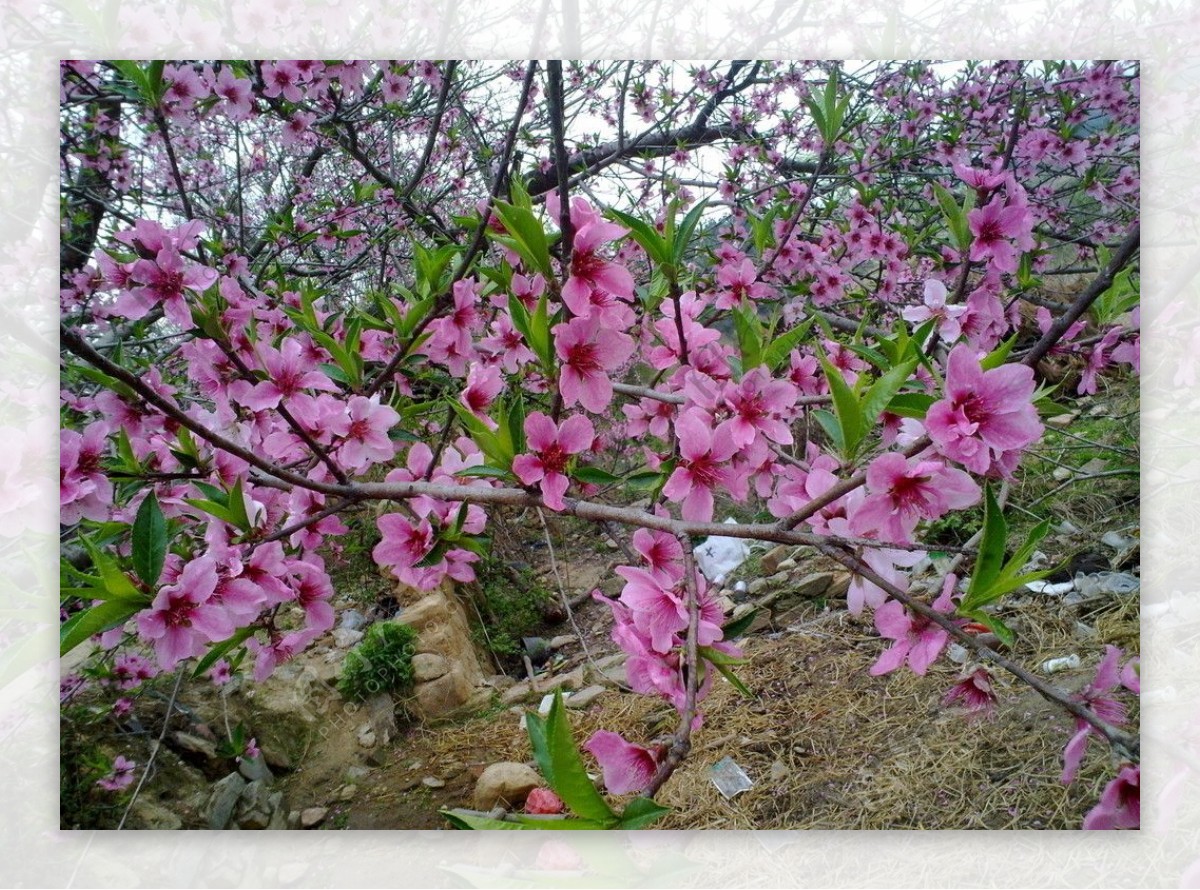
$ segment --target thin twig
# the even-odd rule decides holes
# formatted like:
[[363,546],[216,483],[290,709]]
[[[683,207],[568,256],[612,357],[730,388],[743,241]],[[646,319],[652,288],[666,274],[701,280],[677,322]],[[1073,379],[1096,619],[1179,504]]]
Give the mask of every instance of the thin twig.
[[167,705],[167,710],[163,725],[156,744],[152,749],[144,770],[127,805],[116,830],[122,830],[131,811],[151,771],[158,752],[162,747],[174,710],[174,705],[186,670],[181,667],[177,672],[175,684],[170,698]]

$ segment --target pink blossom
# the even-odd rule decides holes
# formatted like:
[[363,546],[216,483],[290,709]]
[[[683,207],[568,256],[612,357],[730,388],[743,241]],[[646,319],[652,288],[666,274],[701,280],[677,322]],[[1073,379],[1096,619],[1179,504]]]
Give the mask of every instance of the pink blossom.
[[945,456],[960,463],[973,472],[983,474],[994,468],[1002,468],[1000,462],[1004,453],[1021,451],[1040,438],[1043,428],[1032,400],[1035,384],[1032,369],[1023,365],[1007,364],[984,372],[969,345],[960,344],[952,350],[948,359],[945,385],[947,397],[931,406],[926,417],[926,427],[936,449]]
[[262,682],[268,678],[280,664],[286,663],[311,643],[321,633],[311,628],[307,628],[303,630],[274,636],[265,645],[252,636],[246,643],[247,650],[256,656],[253,674],[255,681]]
[[762,368],[756,368],[743,376],[739,383],[726,383],[723,394],[724,403],[733,415],[721,424],[728,428],[733,442],[739,449],[748,446],[760,435],[778,444],[789,445],[794,441],[785,415],[794,408],[798,395],[796,388],[790,383],[771,379]]
[[338,451],[338,459],[348,469],[363,471],[373,464],[389,461],[395,456],[396,444],[388,437],[388,430],[400,421],[400,416],[391,406],[380,404],[379,395],[369,397],[356,395],[350,397],[345,407],[345,413],[334,420],[330,425],[331,432],[343,439]]
[[551,789],[539,787],[531,790],[525,802],[524,809],[527,814],[555,814],[563,812],[565,806],[562,800]]
[[579,318],[557,325],[553,329],[556,353],[561,361],[559,386],[567,408],[578,403],[591,413],[600,413],[606,410],[612,399],[612,385],[608,373],[621,367],[631,356],[635,347],[632,339],[626,335],[603,326],[597,317]]
[[223,100],[226,113],[232,121],[243,121],[250,118],[252,110],[252,85],[249,79],[237,78],[229,67],[223,66],[217,74],[213,88],[213,92]]
[[689,620],[687,607],[682,597],[676,593],[673,586],[665,586],[658,575],[636,567],[619,566],[615,569],[627,582],[622,590],[620,601],[629,610],[633,626],[649,639],[653,650],[658,653],[666,653],[676,645],[676,636],[688,627]]
[[109,774],[97,781],[96,785],[105,790],[114,792],[123,790],[133,783],[133,773],[136,763],[119,754],[114,760]]
[[70,429],[60,429],[60,523],[70,525],[84,518],[100,521],[107,519],[112,502],[113,489],[100,464],[108,447],[106,425],[98,421],[87,426],[82,434]]
[[395,513],[382,515],[377,521],[383,539],[373,549],[373,558],[378,565],[390,567],[399,575],[399,570],[413,568],[432,548],[434,541],[434,534],[431,524],[426,518],[414,525],[404,516]]
[[500,368],[496,366],[488,366],[475,362],[470,367],[467,378],[467,384],[458,400],[490,428],[495,429],[497,425],[487,414],[487,410],[503,388],[504,384]]
[[593,734],[583,747],[596,758],[602,769],[605,788],[612,794],[623,794],[641,791],[648,787],[666,751],[660,746],[652,750],[629,742],[614,731],[600,730]]
[[901,315],[904,319],[918,326],[931,319],[939,319],[937,328],[939,335],[946,343],[952,344],[961,336],[962,328],[960,318],[967,310],[966,305],[947,305],[946,301],[948,294],[945,284],[935,279],[927,279],[924,285],[923,305],[904,309]]
[[218,580],[216,561],[209,555],[190,560],[185,566],[177,582],[161,587],[149,610],[141,612],[137,617],[138,631],[143,638],[153,641],[158,661],[164,670],[172,670],[180,660],[201,655],[207,644],[226,640],[235,630],[234,624],[227,610],[209,602],[217,586]]
[[260,411],[277,407],[283,398],[290,399],[303,394],[303,390],[314,389],[337,392],[337,386],[322,372],[317,369],[317,362],[305,352],[303,344],[297,338],[289,337],[282,342],[279,350],[269,346],[260,347],[267,373],[267,379],[260,382],[245,392],[239,392],[237,401],[254,411]]
[[706,522],[712,520],[714,505],[714,493],[717,489],[727,491],[740,499],[747,495],[748,479],[735,473],[727,464],[737,451],[730,429],[723,425],[714,431],[706,414],[700,408],[690,408],[682,413],[676,423],[676,431],[680,448],[679,462],[663,489],[664,496],[673,501],[682,503],[682,515],[685,520]]
[[957,683],[943,696],[942,703],[945,707],[959,702],[967,711],[969,717],[995,717],[996,696],[992,684],[992,676],[986,668],[979,667]]
[[[1095,679],[1074,697],[1095,713],[1097,717],[1114,726],[1123,724],[1127,717],[1125,705],[1112,696],[1113,691],[1122,683],[1118,667],[1122,652],[1121,648],[1106,644],[1105,654],[1098,666]],[[1064,748],[1064,769],[1060,779],[1063,784],[1069,784],[1074,781],[1091,735],[1102,736],[1090,723],[1075,717],[1075,733]]]
[[890,452],[877,457],[867,468],[867,489],[869,494],[855,512],[849,528],[855,535],[867,535],[878,532],[880,539],[900,543],[908,543],[919,521],[937,519],[951,510],[968,507],[978,502],[981,496],[979,486],[962,470],[947,467],[938,460],[907,459],[901,454]]
[[[896,600],[889,600],[875,610],[875,624],[881,635],[896,642],[883,653],[869,671],[874,677],[894,670],[906,663],[916,675],[924,675],[928,668],[937,658],[948,641],[949,635],[945,629],[924,616],[910,613],[904,605]],[[954,575],[949,575],[941,596],[933,605],[934,610],[948,614],[954,610],[951,594],[956,579]]]
[[651,572],[662,579],[666,583],[672,584],[683,578],[683,548],[678,538],[666,532],[639,527],[633,534],[632,541],[634,548],[645,560]]
[[740,304],[745,300],[769,298],[773,293],[771,288],[764,284],[757,282],[757,272],[752,261],[745,257],[740,264],[722,264],[717,271],[717,283],[724,289],[718,295],[716,305],[717,309],[729,309]]
[[167,246],[159,250],[154,260],[140,259],[134,265],[130,273],[131,282],[140,285],[122,293],[113,306],[113,313],[132,319],[140,319],[154,307],[161,304],[167,319],[185,329],[192,327],[192,317],[184,297],[184,289],[202,292],[216,282],[219,275],[217,270],[192,263],[185,263],[183,257],[174,246]]
[[1026,208],[1009,202],[1006,206],[1004,200],[998,195],[983,207],[968,212],[968,222],[974,238],[970,251],[970,259],[974,262],[990,260],[992,266],[999,272],[1016,273],[1018,266],[1018,256],[1013,241],[1026,235],[1027,227],[1032,225]]
[[1140,765],[1125,765],[1117,776],[1107,784],[1096,806],[1091,809],[1084,819],[1082,826],[1084,830],[1140,829]]
[[551,509],[561,512],[565,507],[563,496],[570,482],[565,472],[571,455],[581,453],[590,447],[595,437],[594,427],[586,416],[577,414],[569,417],[556,427],[554,421],[541,412],[534,412],[526,418],[524,426],[529,453],[515,456],[512,467],[514,474],[526,485],[540,484],[544,502]]

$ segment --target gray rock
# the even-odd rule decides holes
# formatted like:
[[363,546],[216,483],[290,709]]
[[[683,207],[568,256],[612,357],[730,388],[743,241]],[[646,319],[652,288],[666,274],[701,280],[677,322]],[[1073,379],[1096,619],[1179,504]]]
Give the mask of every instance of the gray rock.
[[235,819],[239,828],[246,830],[264,830],[270,824],[274,809],[278,808],[283,796],[278,791],[273,795],[266,781],[258,780],[247,784],[241,795],[236,808]]
[[445,787],[446,782],[440,778],[435,776],[426,776],[421,780],[421,784],[432,789],[439,789]]
[[366,616],[356,610],[345,610],[341,615],[339,622],[339,628],[343,628],[355,631],[361,630],[368,624],[368,620]]
[[798,564],[795,559],[788,558],[778,564],[777,572],[789,572],[795,569]]
[[349,648],[361,641],[364,635],[362,631],[339,627],[333,631],[333,637],[335,645],[340,648]]
[[322,807],[309,807],[300,812],[299,817],[299,824],[302,829],[311,829],[320,825],[326,818],[329,812],[328,808]]
[[148,798],[139,797],[133,804],[130,810],[131,827],[143,830],[180,830],[183,826],[181,818],[172,811]]
[[593,685],[572,694],[565,702],[567,707],[573,709],[581,709],[586,707],[595,701],[595,700],[608,691],[607,687],[599,685]]
[[345,773],[345,778],[347,782],[356,783],[363,779],[372,772],[369,768],[360,765],[356,765],[348,768]]
[[805,576],[794,584],[792,590],[792,595],[798,598],[813,598],[825,595],[834,580],[833,573],[821,572]]
[[181,731],[171,733],[170,738],[173,745],[180,750],[207,760],[214,760],[218,759],[216,744],[212,741],[199,736]]
[[504,705],[512,705],[522,703],[533,695],[533,691],[528,681],[523,681],[515,684],[503,692],[501,696],[501,700]]
[[238,770],[241,775],[251,782],[259,780],[269,782],[274,780],[274,776],[266,762],[264,755],[253,758],[247,758],[243,757],[239,764]]
[[249,783],[238,773],[232,773],[216,783],[205,808],[205,818],[210,830],[223,830],[228,824],[240,797]]
[[343,786],[337,796],[337,799],[342,802],[350,802],[357,796],[358,790],[358,786],[355,784],[348,784]]
[[372,730],[379,744],[387,745],[398,735],[398,730],[395,712],[395,703],[390,693],[381,693],[370,698],[365,703]]
[[576,642],[577,639],[574,635],[568,634],[552,637],[549,644],[552,650],[557,650]]
[[377,743],[377,739],[375,733],[370,724],[365,724],[359,731],[357,737],[358,743],[362,748],[372,749],[376,747]]
[[748,592],[752,595],[756,595],[767,590],[770,585],[769,579],[760,577],[755,579],[748,584]]
[[518,807],[522,805],[531,790],[541,784],[541,779],[535,771],[525,764],[510,762],[502,762],[488,766],[479,777],[474,794],[474,808],[485,812],[500,804],[510,807]]
[[766,553],[762,558],[760,562],[763,572],[767,574],[772,574],[777,571],[779,566],[784,560],[788,558],[791,548],[786,545],[778,545]]
[[271,817],[267,826],[267,830],[285,830],[289,829],[289,813],[284,805],[282,792],[277,792],[271,796],[272,810]]
[[412,658],[413,677],[416,682],[428,682],[444,676],[450,670],[450,665],[447,659],[440,655],[431,653],[419,653]]

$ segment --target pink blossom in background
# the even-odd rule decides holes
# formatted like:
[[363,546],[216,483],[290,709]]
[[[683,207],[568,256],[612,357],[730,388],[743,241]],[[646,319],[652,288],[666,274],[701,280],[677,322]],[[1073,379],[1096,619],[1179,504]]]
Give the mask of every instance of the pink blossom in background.
[[122,755],[118,755],[113,761],[110,773],[96,782],[96,785],[105,790],[114,792],[123,790],[133,783],[135,763]]
[[593,734],[583,747],[596,758],[602,769],[604,784],[607,791],[618,795],[642,791],[648,787],[665,753],[661,746],[652,750],[629,742],[614,731],[600,730]]
[[918,327],[931,319],[938,319],[937,331],[942,340],[952,345],[962,333],[960,318],[968,309],[965,305],[946,304],[948,293],[944,284],[936,279],[928,279],[924,285],[924,300],[922,306],[909,307],[902,311],[902,317]]
[[87,426],[82,434],[70,429],[60,429],[60,524],[71,525],[85,518],[100,521],[107,520],[112,502],[113,488],[100,463],[108,449],[106,425],[98,421]]
[[395,456],[396,444],[388,435],[388,431],[400,421],[400,415],[388,405],[381,404],[378,395],[369,397],[354,394],[346,402],[344,412],[332,420],[328,427],[331,432],[342,439],[337,456],[341,464],[350,470],[363,471],[373,464],[388,462]]
[[540,412],[533,412],[525,420],[526,445],[530,452],[515,456],[512,467],[513,473],[526,485],[540,484],[544,502],[551,509],[561,512],[565,507],[563,497],[570,482],[565,472],[570,457],[589,449],[595,437],[594,427],[586,416],[579,414],[568,417],[559,427],[546,415]]

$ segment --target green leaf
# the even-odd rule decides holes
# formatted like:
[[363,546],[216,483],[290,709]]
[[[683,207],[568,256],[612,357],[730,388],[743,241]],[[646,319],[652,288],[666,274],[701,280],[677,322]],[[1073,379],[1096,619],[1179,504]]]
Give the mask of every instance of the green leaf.
[[972,609],[976,607],[975,597],[987,591],[992,585],[999,574],[1003,564],[1007,534],[1007,524],[990,486],[986,484],[983,532],[972,578],[962,604],[965,609]]
[[[511,245],[522,257],[530,267],[536,269],[548,278],[553,275],[548,240],[542,224],[530,209],[502,202],[494,202],[493,211],[509,233]],[[494,235],[489,229],[489,234],[497,240],[504,240]]]
[[751,624],[759,611],[757,608],[753,608],[745,614],[724,624],[722,628],[722,639],[727,640],[732,640],[744,634]]
[[1010,648],[1015,644],[1015,634],[1004,622],[995,615],[977,610],[964,614],[960,608],[960,614],[972,619],[983,625],[996,635],[1004,645]]
[[813,325],[815,318],[811,316],[802,323],[784,333],[773,338],[762,354],[762,361],[772,373],[784,364],[789,359],[791,351],[803,340],[807,337]]
[[620,822],[617,827],[624,830],[640,829],[653,822],[670,812],[670,808],[660,805],[650,798],[638,797],[628,803],[620,815]]
[[657,487],[664,482],[665,476],[661,471],[643,470],[628,475],[625,479],[625,484],[632,489],[640,491],[651,490]]
[[1019,333],[1015,333],[1004,341],[995,349],[981,360],[981,367],[984,371],[999,367],[1004,364],[1015,345],[1020,335]]
[[200,677],[219,660],[234,648],[242,643],[254,633],[255,627],[244,627],[238,629],[233,636],[212,646],[199,662],[192,673],[192,680]]
[[885,410],[890,413],[900,416],[924,420],[930,407],[937,401],[934,397],[924,393],[902,393],[893,397]]
[[671,266],[673,262],[673,252],[666,239],[652,226],[635,216],[610,208],[607,212],[609,216],[613,217],[630,229],[630,236],[642,247],[653,262],[660,266]]
[[844,453],[846,449],[844,436],[838,420],[831,412],[825,409],[817,409],[810,414],[820,425],[830,439],[838,453]]
[[164,564],[168,543],[166,521],[152,489],[143,500],[138,510],[132,529],[132,543],[131,556],[134,569],[140,579],[152,588],[158,581]]
[[526,722],[538,761],[550,785],[572,812],[583,818],[607,827],[616,823],[619,817],[611,810],[588,776],[581,756],[573,738],[560,690],[556,690],[552,707],[542,726],[534,728],[538,722],[536,714],[527,713]]
[[79,538],[92,560],[93,564],[99,572],[105,594],[98,594],[96,598],[119,600],[135,604],[139,608],[149,603],[149,597],[136,588],[126,573],[122,571],[116,561],[99,549],[86,537]]
[[[671,246],[671,253],[672,265],[676,268],[680,267],[690,241],[708,202],[707,197],[698,203],[687,213],[674,236],[673,242]],[[672,210],[672,220],[674,215],[674,204]]]
[[699,646],[697,649],[697,654],[714,665],[740,665],[748,663],[748,659],[736,657],[708,646]]
[[742,367],[743,373],[748,372],[762,363],[762,325],[753,307],[733,307],[732,312],[735,330],[742,359]]
[[599,485],[607,485],[620,481],[620,477],[614,475],[597,467],[585,466],[580,466],[573,469],[570,475],[574,478],[582,482]]
[[750,698],[755,698],[754,694],[732,671],[729,666],[722,664],[714,664],[715,669],[745,697]]
[[862,404],[862,413],[863,421],[867,427],[873,426],[879,416],[887,407],[912,374],[918,363],[918,359],[914,356],[889,370],[872,383],[865,394]]
[[841,450],[846,459],[853,458],[868,428],[858,398],[846,382],[841,372],[821,353],[818,357],[825,372],[831,392],[843,443]]
[[94,635],[111,629],[121,625],[130,617],[143,609],[147,603],[137,603],[119,599],[114,599],[91,607],[75,615],[60,627],[60,658]]
[[970,248],[972,238],[966,213],[949,191],[935,181],[932,186],[937,200],[946,218],[949,229],[959,252],[964,252]]
[[512,472],[497,467],[482,465],[467,468],[456,472],[453,476],[460,477],[477,477],[500,478],[512,478]]
[[226,505],[207,499],[184,499],[185,503],[197,508],[204,512],[232,525],[236,525],[235,517]]
[[455,829],[466,830],[521,830],[525,827],[519,823],[495,819],[463,809],[442,809],[438,812],[445,817]]
[[606,827],[588,820],[551,816],[538,816],[515,814],[503,819],[493,819],[479,812],[460,808],[450,809],[444,808],[438,811],[457,829],[474,830],[596,830]]

